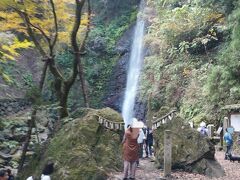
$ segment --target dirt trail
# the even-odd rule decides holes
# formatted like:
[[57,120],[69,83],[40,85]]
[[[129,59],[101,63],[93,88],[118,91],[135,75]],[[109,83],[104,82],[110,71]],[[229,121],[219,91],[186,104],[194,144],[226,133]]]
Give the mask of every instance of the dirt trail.
[[[136,176],[136,180],[160,180],[163,175],[163,170],[156,169],[154,165],[154,162],[149,158],[145,158],[140,161],[140,168],[137,168]],[[237,161],[233,162],[227,161],[229,160],[224,160],[224,152],[216,152],[215,156],[217,161],[219,162],[224,169],[226,173],[225,177],[210,179],[212,180],[240,180],[240,165]],[[211,180],[207,177],[199,174],[189,173],[184,172],[177,170],[179,171],[174,171],[171,178],[168,179],[176,180],[174,179],[181,180]],[[123,175],[122,171],[117,173],[112,173],[110,178],[107,180],[121,180],[123,176]]]

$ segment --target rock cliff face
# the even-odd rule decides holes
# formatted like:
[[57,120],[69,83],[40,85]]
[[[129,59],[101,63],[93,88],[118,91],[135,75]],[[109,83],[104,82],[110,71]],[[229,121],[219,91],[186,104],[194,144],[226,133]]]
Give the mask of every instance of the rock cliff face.
[[92,4],[92,8],[94,9],[96,14],[97,14],[101,17],[103,17],[105,21],[108,21],[112,19],[113,18],[117,17],[127,9],[132,6],[134,6],[140,3],[140,0],[104,0],[93,0]]
[[221,167],[214,159],[215,150],[214,146],[207,137],[200,136],[200,133],[193,129],[188,125],[184,123],[180,117],[177,117],[167,124],[163,125],[155,131],[154,136],[156,141],[155,145],[156,153],[156,162],[159,168],[163,166],[164,158],[164,130],[168,129],[172,131],[172,169],[182,169],[186,171],[194,172],[207,175],[212,177],[216,177],[223,176],[224,172]]
[[130,56],[132,38],[134,30],[134,25],[132,25],[130,29],[124,33],[122,37],[119,41],[116,47],[116,52],[121,56],[116,65],[113,72],[112,76],[109,78],[108,93],[105,99],[106,99],[104,104],[107,106],[112,108],[119,112],[121,112],[124,94],[125,88],[126,88],[127,76],[128,64]]
[[0,99],[0,116],[2,116],[16,113],[25,109],[29,106],[30,106],[30,102],[27,101],[27,99],[23,99],[18,98],[14,99]]
[[89,109],[84,112],[80,111],[81,114],[85,114],[84,117],[77,118],[65,124],[62,128],[49,143],[48,147],[41,157],[41,161],[39,161],[40,156],[34,157],[30,164],[23,172],[22,179],[26,178],[29,174],[41,174],[41,169],[46,162],[50,160],[54,162],[55,166],[55,171],[52,177],[53,179],[64,180],[69,179],[73,180],[86,179],[106,179],[108,175],[109,170],[119,170],[122,168],[121,145],[121,132],[118,132],[106,129],[98,123],[96,114],[102,116],[112,121],[122,121],[121,116],[116,112],[108,108],[100,110],[95,110]]

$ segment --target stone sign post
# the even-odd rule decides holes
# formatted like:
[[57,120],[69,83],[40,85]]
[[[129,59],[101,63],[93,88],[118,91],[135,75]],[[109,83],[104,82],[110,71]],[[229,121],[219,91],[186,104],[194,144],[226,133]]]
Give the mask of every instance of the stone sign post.
[[165,130],[164,137],[164,177],[167,177],[171,175],[172,158],[172,135],[170,130]]
[[223,126],[223,133],[224,135],[226,131],[226,127],[227,129],[230,125],[230,123],[228,117],[224,117]]
[[210,124],[207,126],[208,130],[208,137],[211,138],[214,136],[214,125],[212,124]]

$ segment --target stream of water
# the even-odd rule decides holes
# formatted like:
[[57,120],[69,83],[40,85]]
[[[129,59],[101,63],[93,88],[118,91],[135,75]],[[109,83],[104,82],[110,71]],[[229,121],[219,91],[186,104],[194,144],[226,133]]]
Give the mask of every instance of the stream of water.
[[132,123],[132,119],[134,115],[134,106],[137,92],[139,77],[141,70],[143,59],[143,44],[144,30],[145,24],[143,19],[141,15],[143,12],[144,2],[142,1],[140,5],[140,8],[139,13],[137,18],[137,22],[135,27],[133,41],[131,49],[131,52],[129,65],[127,79],[127,83],[124,98],[122,110],[122,115],[124,120],[125,126],[126,129],[127,125]]

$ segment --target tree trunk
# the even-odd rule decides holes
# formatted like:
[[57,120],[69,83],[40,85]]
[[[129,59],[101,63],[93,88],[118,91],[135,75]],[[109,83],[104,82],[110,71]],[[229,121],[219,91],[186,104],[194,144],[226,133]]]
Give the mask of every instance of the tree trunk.
[[[78,67],[79,76],[81,84],[81,86],[83,94],[84,101],[85,107],[89,108],[89,99],[87,89],[85,82],[83,67],[80,57],[78,56],[79,57],[75,57],[77,58],[79,62]],[[80,52],[84,52],[85,50],[86,41],[89,35],[90,29],[90,25],[91,9],[90,0],[87,1],[88,7],[87,6],[88,10],[88,21],[86,33],[80,48]]]
[[46,61],[43,67],[43,72],[41,76],[40,82],[39,83],[39,87],[40,91],[42,91],[45,80],[46,75],[48,66],[48,62]]
[[60,113],[60,118],[64,118],[68,116],[69,112],[68,114],[68,104],[67,106],[68,97],[70,90],[72,86],[72,84],[67,81],[62,84],[61,97],[59,100],[59,105],[61,106]]
[[[23,19],[25,24],[27,28],[28,33],[32,40],[42,56],[42,57],[47,59],[47,60],[43,68],[43,73],[41,79],[39,83],[39,88],[41,92],[42,90],[48,66],[50,70],[55,79],[55,87],[59,102],[59,104],[62,108],[60,110],[60,118],[68,117],[67,101],[68,95],[71,88],[77,76],[79,71],[80,71],[82,75],[80,77],[82,85],[84,97],[84,101],[87,102],[87,95],[84,80],[82,63],[81,65],[80,60],[80,50],[77,43],[77,35],[81,21],[81,16],[82,10],[85,0],[75,0],[76,4],[76,9],[75,13],[76,16],[75,21],[71,35],[71,42],[74,50],[75,56],[73,67],[73,73],[71,77],[66,81],[63,77],[60,71],[55,64],[55,61],[53,51],[57,38],[58,31],[57,20],[54,4],[52,0],[50,2],[52,7],[52,11],[54,16],[54,20],[56,31],[56,33],[51,44],[51,38],[48,37],[41,28],[32,24],[28,15],[27,12],[23,12],[19,10],[15,9]],[[34,127],[37,110],[38,109],[34,108],[31,115],[31,118],[28,122],[29,129],[28,130],[26,141],[25,141],[22,154],[18,169],[19,173],[22,169],[26,158],[26,153],[28,148],[32,133],[32,128]],[[44,51],[44,50],[37,40],[36,36],[32,27],[40,31],[40,32],[47,42],[49,47],[50,54]],[[88,103],[85,103],[86,107],[88,107]]]
[[[76,68],[73,74],[72,79],[72,80],[76,78],[77,74],[79,74],[83,95],[85,107],[89,107],[88,99],[86,89],[84,77],[83,67],[81,61],[80,55],[82,50],[85,49],[82,47],[84,47],[87,34],[86,34],[82,44],[80,48],[79,45],[77,41],[77,35],[81,21],[81,14],[83,6],[84,6],[85,0],[76,0],[76,3],[75,20],[71,35],[71,43],[74,53],[74,68]],[[69,83],[71,83],[70,80]],[[88,10],[89,12],[89,9]]]
[[28,130],[27,135],[23,148],[22,152],[21,157],[18,168],[18,172],[21,172],[22,169],[26,158],[26,154],[30,141],[32,133],[32,128],[34,127],[36,116],[37,110],[34,108],[31,115],[30,119],[28,121]]
[[68,114],[67,103],[67,97],[68,95],[64,96],[61,97],[59,105],[61,106],[60,113],[60,119],[67,117],[69,113]]
[[85,107],[89,108],[89,103],[88,94],[86,88],[85,80],[84,76],[83,67],[81,62],[79,59],[79,66],[78,64],[79,74],[81,85],[83,95]]

